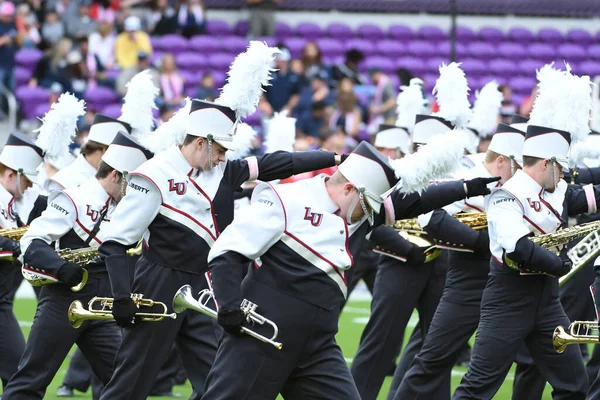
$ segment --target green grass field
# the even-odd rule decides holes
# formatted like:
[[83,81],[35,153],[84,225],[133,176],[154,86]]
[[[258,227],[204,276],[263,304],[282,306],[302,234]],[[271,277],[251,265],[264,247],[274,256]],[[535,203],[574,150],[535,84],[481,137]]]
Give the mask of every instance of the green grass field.
[[[370,302],[364,301],[351,300],[343,312],[340,323],[340,331],[338,335],[338,342],[342,349],[346,358],[350,361],[356,352],[359,342],[361,333],[368,319]],[[27,338],[35,311],[36,303],[35,299],[18,298],[15,303],[15,312],[21,324],[24,333]],[[63,364],[59,372],[48,389],[45,399],[58,399],[55,395],[57,389],[60,385],[67,369],[70,357]],[[504,400],[509,400],[512,392],[513,372],[511,370],[495,399]],[[189,383],[182,386],[176,386],[174,391],[187,399],[192,391]],[[457,386],[466,369],[457,367],[453,371],[452,381],[453,387]],[[391,378],[387,378],[378,398],[383,400],[386,398]],[[85,399],[91,399],[91,390],[84,394],[76,391],[76,398]],[[416,313],[411,320],[410,327],[407,331],[405,343],[417,319]],[[548,385],[544,394],[544,399],[551,399],[550,388]],[[154,399],[169,399],[166,397],[154,397]]]

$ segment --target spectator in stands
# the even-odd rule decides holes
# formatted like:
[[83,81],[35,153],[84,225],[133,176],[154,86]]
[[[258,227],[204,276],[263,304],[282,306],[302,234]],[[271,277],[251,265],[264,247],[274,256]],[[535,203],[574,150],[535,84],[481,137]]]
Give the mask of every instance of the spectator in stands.
[[42,31],[41,29],[42,38],[47,44],[48,46],[52,46],[56,44],[65,34],[65,28],[63,23],[60,19],[56,9],[52,8],[47,11],[44,18],[44,22],[42,25]]
[[298,76],[300,77],[304,75],[304,67],[302,61],[299,59],[294,59],[290,61],[289,65],[289,69]]
[[324,127],[326,127],[326,111],[327,105],[322,101],[318,101],[311,104],[311,111],[302,115],[297,119],[296,124],[297,137],[303,137],[312,145],[319,141],[319,134]]
[[518,107],[512,100],[512,89],[507,85],[501,85],[497,89],[503,94],[503,98],[500,111],[501,121],[506,124],[510,124],[513,115],[518,112]]
[[[77,97],[81,99],[83,96],[86,90],[89,77],[84,57],[79,49],[73,50],[67,55],[67,66],[65,70],[65,78],[70,82],[71,92]],[[82,50],[87,51],[87,39],[85,39],[85,46]]]
[[328,74],[324,71],[322,71],[313,77],[309,86],[304,86],[300,92],[298,103],[296,110],[297,115],[303,115],[303,113],[310,112],[312,103],[322,101],[328,105],[332,105],[334,101],[335,96],[328,83]]
[[175,9],[169,5],[168,0],[153,0],[151,7],[147,16],[148,22],[149,32],[156,36],[162,36],[168,34],[175,34],[178,29],[178,23]]
[[125,96],[127,91],[126,84],[138,73],[146,69],[149,69],[154,83],[156,87],[160,87],[159,79],[159,75],[157,71],[153,68],[151,68],[149,57],[147,53],[143,51],[139,51],[137,57],[137,63],[133,66],[129,68],[122,70],[119,75],[117,79],[116,88],[117,93],[121,96]]
[[195,98],[203,100],[214,101],[218,97],[218,93],[215,86],[214,78],[210,72],[205,72],[201,79],[200,84],[196,92]]
[[178,11],[178,23],[182,30],[182,35],[188,38],[197,35],[205,33],[206,25],[206,9],[201,0],[188,0],[181,4]]
[[61,19],[63,23],[67,23],[71,19],[77,17],[78,11],[78,4],[76,0],[47,0],[46,5],[46,9],[55,9]]
[[91,84],[104,86],[114,88],[115,80],[107,76],[107,70],[115,67],[115,60],[114,55],[116,36],[113,31],[113,27],[109,17],[103,17],[99,20],[98,27],[98,31],[91,34],[88,41],[86,58],[88,71],[92,80]]
[[162,57],[160,77],[160,87],[161,98],[160,102],[167,108],[179,108],[184,101],[185,96],[184,91],[184,80],[177,70],[175,60],[172,54],[166,54]]
[[72,50],[72,40],[66,37],[59,40],[37,64],[32,77],[29,83],[30,86],[41,86],[46,88],[50,88],[52,84],[56,82],[60,83],[65,91],[72,91],[71,83],[66,76],[66,70],[68,66],[67,56]]
[[87,37],[91,34],[96,31],[97,27],[96,21],[92,20],[90,16],[90,10],[91,0],[79,0],[78,15],[66,21],[66,25],[67,35],[76,40],[83,37]]
[[163,107],[159,107],[159,124],[161,124],[169,120],[174,114],[176,110],[175,108],[171,107],[161,106]]
[[408,69],[404,68],[399,68],[396,72],[396,74],[400,82],[400,85],[407,86],[410,84],[410,80],[414,77],[410,71]]
[[271,85],[265,88],[266,91],[259,107],[261,111],[265,116],[270,117],[276,112],[286,110],[290,111],[294,109],[298,103],[299,95],[301,88],[301,79],[289,69],[289,64],[291,59],[291,55],[288,49],[284,47],[280,47],[281,52],[275,56],[275,64],[276,71],[272,72],[272,76]]
[[311,41],[312,42],[307,42],[302,51],[301,60],[303,64],[304,72],[304,80],[306,83],[311,82],[312,78],[317,75],[323,76],[324,72],[327,76],[328,83],[330,78],[330,73],[329,69],[325,65],[322,60],[322,55],[321,51],[319,47],[316,43]]
[[361,111],[357,104],[357,99],[352,91],[339,91],[336,100],[336,107],[329,120],[329,128],[333,130],[337,129],[343,131],[348,136],[356,139],[360,130],[362,117],[361,116]]
[[395,124],[396,93],[394,87],[389,77],[378,68],[374,68],[369,71],[370,73],[371,80],[375,86],[375,91],[373,99],[369,107],[369,132],[373,133],[377,131],[379,125],[383,123],[388,124]]
[[352,49],[345,53],[345,62],[335,65],[332,69],[332,81],[336,86],[342,78],[348,78],[358,85],[362,85],[366,84],[366,78],[359,72],[359,65],[364,59],[364,54],[358,50]]
[[321,145],[322,149],[329,151],[335,152],[338,154],[345,154],[347,149],[346,148],[346,135],[340,130],[331,130],[325,127],[320,134],[322,146]]
[[90,8],[90,17],[97,22],[104,21],[109,22],[111,25],[116,23],[117,12],[119,7],[119,0],[112,2],[109,0],[95,0],[92,4]]
[[[0,5],[0,85],[14,91],[16,84],[14,70],[14,58],[19,46],[17,41],[18,37],[17,28],[14,19],[15,11],[15,7],[13,3],[5,0]],[[4,96],[0,96],[0,116],[8,111]]]
[[15,19],[20,46],[24,48],[34,48],[41,42],[41,36],[39,31],[36,17],[27,3],[21,3],[17,8],[17,13]]
[[118,35],[115,46],[115,53],[116,59],[121,68],[124,69],[135,67],[138,62],[137,55],[142,51],[146,53],[148,57],[152,54],[152,48],[149,35],[141,30],[141,20],[136,16],[130,16],[126,18],[124,25],[125,31]]
[[536,83],[536,86],[532,89],[532,93],[527,97],[523,100],[522,105],[521,103],[519,114],[525,117],[529,118],[531,112],[533,107],[533,104],[538,93],[538,86]]
[[275,35],[275,10],[282,0],[246,0],[246,4],[250,10],[249,29],[249,34],[250,38],[254,38],[266,36],[271,37]]

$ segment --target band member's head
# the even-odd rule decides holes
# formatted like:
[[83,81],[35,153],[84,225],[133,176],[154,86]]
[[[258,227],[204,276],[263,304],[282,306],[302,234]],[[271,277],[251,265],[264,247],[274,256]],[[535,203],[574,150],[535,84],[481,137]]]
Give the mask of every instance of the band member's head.
[[501,176],[500,184],[503,184],[514,175],[517,169],[521,168],[523,164],[522,155],[525,136],[525,132],[519,130],[511,126],[500,123],[497,128],[495,133],[492,137],[490,144],[486,153],[485,163],[488,170],[492,176]]
[[186,130],[186,136],[183,143],[182,150],[187,155],[192,167],[206,171],[210,170],[221,162],[226,162],[226,151],[233,148],[233,136],[237,127],[236,118],[236,113],[228,107],[211,102],[193,99],[192,102]]
[[398,159],[409,153],[410,153],[410,135],[406,129],[393,125],[381,124],[379,127],[379,131],[376,135],[374,145],[378,151],[382,153],[386,157],[392,160]]
[[118,132],[126,132],[131,134],[132,130],[131,126],[127,123],[101,114],[96,114],[93,123],[90,128],[86,143],[82,147],[80,152],[92,166],[98,168],[101,158],[115,138]]
[[37,183],[37,169],[43,161],[43,151],[40,147],[36,146],[30,138],[20,133],[11,133],[0,155],[0,184],[10,193],[16,198],[20,198],[27,188],[31,187],[33,183]]
[[127,133],[119,132],[116,136],[106,152],[104,153],[100,162],[96,178],[102,180],[106,183],[105,188],[111,197],[118,202],[126,195],[127,179],[128,175],[134,171],[142,164],[153,157],[153,153],[139,143],[134,137]]
[[[339,208],[341,216],[351,223],[357,222],[366,216],[372,225],[374,214],[379,213],[384,202],[382,195],[392,188],[398,181],[394,170],[385,157],[371,145],[362,141],[343,163],[339,166],[338,170],[331,178],[335,190],[329,192],[332,198]],[[391,201],[386,201],[386,204],[391,205]]]

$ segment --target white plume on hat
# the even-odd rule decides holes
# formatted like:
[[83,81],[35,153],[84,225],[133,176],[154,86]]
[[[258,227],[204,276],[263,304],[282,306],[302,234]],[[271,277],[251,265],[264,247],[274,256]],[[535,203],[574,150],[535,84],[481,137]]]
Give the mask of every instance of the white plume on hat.
[[256,131],[249,125],[245,123],[239,123],[237,127],[236,133],[233,137],[232,142],[232,150],[228,150],[226,154],[227,158],[231,160],[245,157],[248,154],[252,147],[252,141],[257,135]]
[[268,123],[268,127],[266,135],[266,140],[264,144],[266,149],[265,152],[270,153],[277,151],[284,151],[293,152],[294,148],[293,147],[296,141],[296,126],[295,128],[296,119],[287,116],[289,111],[285,110],[275,114]]
[[440,73],[432,93],[436,96],[439,107],[439,111],[431,115],[440,117],[450,122],[458,129],[464,128],[471,119],[472,113],[468,97],[469,90],[468,83],[463,70],[460,67],[460,63],[453,62],[448,65],[442,64],[439,69]]
[[498,115],[502,104],[503,95],[498,89],[498,85],[496,81],[492,80],[485,85],[481,90],[476,93],[476,98],[473,109],[473,117],[469,123],[468,127],[476,130],[480,137],[484,137],[489,135],[493,131],[497,124]]
[[62,93],[56,102],[52,104],[50,111],[47,112],[44,118],[39,118],[42,122],[42,126],[33,132],[39,132],[36,144],[45,152],[45,157],[51,160],[57,160],[62,157],[69,155],[69,146],[72,142],[72,138],[76,135],[77,127],[77,122],[80,116],[85,115],[85,104],[84,100],[80,100],[71,93]]
[[409,86],[401,86],[402,91],[399,94],[397,98],[397,107],[396,111],[398,116],[395,125],[407,129],[410,134],[412,132],[415,122],[416,115],[424,113],[426,108],[425,105],[425,100],[423,97],[422,89],[423,81],[418,78],[412,78],[410,82]]
[[143,145],[151,151],[156,154],[173,146],[182,144],[186,135],[186,125],[192,102],[188,96],[185,100],[185,105],[175,112],[170,119],[162,124],[151,134],[141,140],[142,145]]
[[589,123],[592,104],[592,83],[589,76],[577,76],[572,74],[570,66],[566,63],[566,71],[555,69],[553,63],[546,65],[537,71],[538,87],[538,94],[534,102],[528,125],[542,126],[569,132],[573,143],[584,141],[590,131]]
[[261,96],[264,91],[263,86],[268,86],[271,79],[270,73],[275,70],[271,66],[276,54],[280,52],[277,48],[268,47],[266,43],[258,41],[251,41],[246,51],[238,55],[231,65],[228,74],[227,82],[221,90],[221,95],[214,101],[218,104],[226,106],[235,111],[237,119],[253,114],[256,110]]
[[464,143],[460,131],[448,131],[447,133],[434,135],[429,140],[426,146],[420,147],[416,152],[406,156],[401,159],[389,161],[396,172],[396,177],[400,179],[399,183],[395,187],[399,187],[401,192],[406,193],[416,192],[420,193],[428,187],[431,181],[445,178],[456,169],[457,164],[464,153]]
[[578,142],[571,146],[569,157],[569,167],[574,168],[583,164],[585,159],[596,159],[600,158],[600,147],[597,142],[595,143],[589,140]]
[[127,84],[127,92],[124,98],[124,103],[121,110],[122,113],[118,120],[129,123],[132,128],[132,134],[136,139],[140,140],[148,136],[152,131],[154,124],[152,110],[157,108],[155,102],[155,98],[159,95],[160,91],[153,82],[150,70],[144,70],[135,75]]

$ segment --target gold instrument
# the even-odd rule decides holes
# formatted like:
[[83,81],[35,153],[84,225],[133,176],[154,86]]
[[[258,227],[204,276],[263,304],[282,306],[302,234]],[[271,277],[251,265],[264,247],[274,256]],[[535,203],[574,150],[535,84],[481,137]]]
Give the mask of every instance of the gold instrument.
[[26,227],[21,227],[4,229],[0,229],[0,236],[13,240],[18,241],[24,236],[27,231],[29,227],[30,226],[24,226]]
[[[554,248],[558,249],[572,241],[585,236],[592,232],[597,231],[600,227],[600,221],[595,221],[584,224],[577,225],[557,231],[552,233],[530,237],[530,240],[534,243],[550,251]],[[519,265],[505,256],[504,259],[506,265],[511,268],[516,269],[522,269]]]
[[595,321],[573,321],[566,330],[563,326],[559,326],[554,330],[553,337],[553,347],[557,353],[563,353],[566,347],[571,344],[594,344],[599,343],[598,330],[598,323]]
[[594,230],[585,237],[578,243],[574,247],[569,250],[567,254],[573,263],[571,271],[559,279],[559,285],[563,284],[567,281],[585,265],[589,261],[600,253],[600,234],[598,230]]
[[[80,300],[73,301],[70,306],[68,312],[68,318],[70,323],[74,328],[78,328],[87,320],[114,320],[112,313],[112,309],[114,298],[93,297],[89,302],[87,311],[83,306]],[[154,301],[150,299],[144,299],[142,294],[132,294],[131,297],[138,308],[145,307],[162,306],[164,313],[136,313],[135,316],[141,317],[141,321],[150,322],[158,322],[166,318],[176,319],[176,314],[172,313],[168,314],[165,303]],[[101,309],[94,309],[94,306],[97,301],[101,305]]]
[[[195,300],[192,294],[192,289],[190,285],[184,285],[179,289],[174,297],[172,306],[175,312],[180,313],[186,309],[190,309],[199,312],[216,319],[218,312],[207,306],[208,302],[213,298],[213,292],[209,289],[205,289],[199,293],[199,300]],[[256,312],[257,305],[245,299],[240,306],[246,317],[246,321],[252,324],[256,323],[262,325],[266,323],[272,327],[274,332],[270,339],[246,327],[241,327],[242,332],[261,341],[272,345],[279,350],[282,348],[282,343],[274,341],[278,335],[278,328],[276,324],[270,320],[264,317]]]
[[[441,252],[441,249],[437,248],[433,242],[427,238],[427,234],[420,225],[417,218],[397,220],[393,226],[399,233],[402,237],[415,246],[427,248],[424,253],[426,257],[425,262],[430,262],[437,258]],[[476,212],[472,213],[461,212],[454,215],[457,220],[475,230],[482,230],[487,228],[487,217],[485,213]]]

